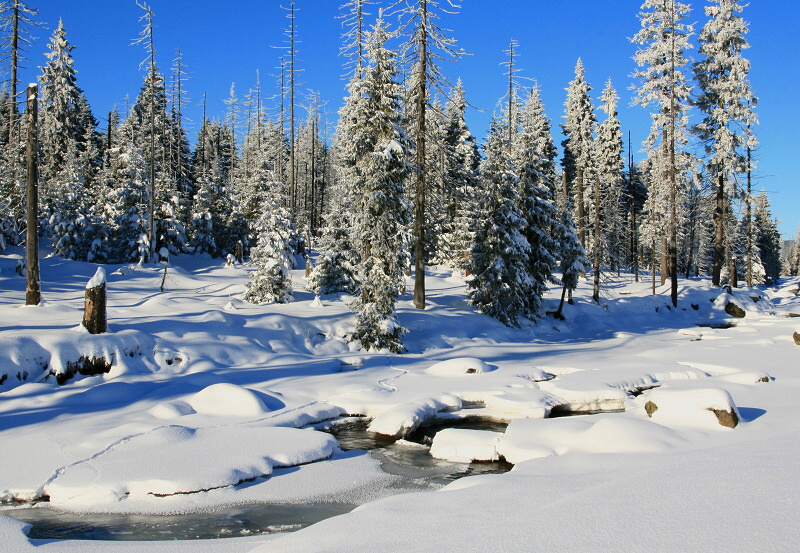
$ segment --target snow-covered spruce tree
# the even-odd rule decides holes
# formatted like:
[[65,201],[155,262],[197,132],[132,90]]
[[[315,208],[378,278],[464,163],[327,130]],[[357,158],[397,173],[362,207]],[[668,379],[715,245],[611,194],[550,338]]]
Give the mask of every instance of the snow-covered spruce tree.
[[766,192],[762,191],[756,198],[754,214],[754,236],[757,255],[763,265],[765,274],[765,280],[767,284],[776,284],[782,272],[781,253],[781,236],[776,224],[771,215],[769,200]]
[[631,40],[641,46],[633,57],[638,67],[633,76],[641,81],[635,100],[642,107],[653,106],[650,133],[644,143],[651,165],[649,211],[648,216],[663,221],[667,230],[665,243],[666,265],[671,284],[671,300],[674,307],[678,302],[678,279],[677,244],[681,202],[680,198],[690,161],[684,150],[687,141],[688,113],[691,87],[683,70],[688,63],[685,53],[690,47],[689,40],[693,30],[692,25],[685,22],[691,9],[688,5],[672,0],[644,0],[639,16],[641,28]]
[[575,207],[574,219],[577,223],[578,235],[584,247],[589,247],[587,229],[589,225],[587,213],[591,198],[586,192],[588,181],[593,178],[595,145],[593,136],[595,131],[596,123],[592,101],[589,93],[592,89],[585,79],[585,72],[582,60],[579,58],[575,68],[575,78],[569,83],[565,105],[564,123],[562,125],[562,131],[566,138],[562,143],[564,153],[562,162],[568,189],[567,196],[562,203],[572,203]]
[[348,93],[340,112],[333,147],[333,182],[329,195],[328,209],[323,218],[323,224],[317,242],[319,256],[308,280],[308,289],[318,294],[330,294],[344,292],[354,294],[359,292],[356,270],[361,258],[354,244],[352,216],[351,210],[355,196],[355,183],[359,181],[357,162],[364,154],[364,145],[360,143],[358,131],[362,124],[360,120],[363,111],[359,111],[362,102],[364,72],[366,65],[366,29],[364,25],[364,10],[366,2],[356,0],[342,5],[344,23],[347,29],[343,35],[345,43],[341,50],[350,60],[348,64],[352,65],[352,72],[349,76]]
[[748,79],[750,64],[741,53],[750,46],[745,38],[749,28],[740,15],[744,7],[738,0],[710,0],[711,4],[705,7],[705,12],[709,19],[698,36],[699,52],[702,57],[693,67],[699,90],[697,104],[703,114],[703,121],[694,128],[706,147],[708,169],[715,189],[716,205],[714,215],[716,230],[712,282],[719,286],[721,269],[726,259],[731,260],[730,247],[726,242],[727,230],[724,223],[729,219],[724,215],[730,210],[731,202],[738,195],[735,189],[735,174],[742,172],[748,140],[754,138],[748,130],[757,122],[753,110],[754,98]]
[[599,203],[600,209],[595,214],[595,218],[601,218],[600,223],[595,230],[600,232],[601,250],[602,254],[601,263],[606,264],[613,269],[621,264],[624,231],[623,208],[622,200],[623,194],[623,173],[624,169],[622,132],[617,110],[618,95],[609,79],[602,93],[600,109],[606,113],[606,119],[599,125],[597,135],[596,164],[600,197],[595,199],[595,208]]
[[250,274],[251,281],[247,283],[247,288],[243,299],[252,303],[288,303],[294,300],[291,279],[288,270],[294,268],[294,250],[292,243],[297,237],[288,211],[274,203],[269,203],[265,212],[257,221],[253,229],[257,236],[257,245],[250,250],[250,261],[257,270]]
[[580,281],[581,274],[585,272],[589,263],[585,256],[585,251],[578,238],[575,226],[570,214],[572,210],[567,206],[561,212],[561,219],[554,231],[555,239],[559,246],[559,268],[561,275],[562,292],[558,309],[552,313],[548,313],[559,319],[564,320],[563,309],[565,299],[569,293],[569,303],[572,304],[572,293],[577,287]]
[[557,245],[553,238],[552,232],[557,222],[557,215],[551,191],[552,187],[552,159],[548,150],[552,143],[545,134],[546,127],[538,90],[534,89],[521,110],[519,131],[512,136],[511,154],[518,181],[519,207],[525,220],[524,234],[530,248],[528,256],[528,273],[531,279],[530,288],[526,291],[527,307],[527,315],[533,318],[540,315],[542,304],[542,299],[547,290],[548,283],[553,281],[553,272],[556,267]]
[[443,176],[445,183],[445,188],[452,191],[450,210],[451,220],[447,230],[439,237],[439,257],[444,264],[454,269],[462,269],[466,268],[474,239],[474,222],[478,220],[481,208],[478,172],[480,157],[477,142],[468,127],[466,121],[466,112],[467,104],[462,83],[460,78],[445,109],[445,114]]
[[519,180],[508,154],[507,130],[495,120],[490,129],[485,148],[485,156],[481,165],[481,178],[485,193],[485,215],[476,225],[475,242],[471,253],[470,268],[474,276],[467,287],[468,303],[488,315],[511,327],[518,327],[520,318],[529,315],[530,295],[535,283],[529,272],[531,248],[525,237],[526,221],[520,207]]
[[147,175],[147,165],[142,151],[129,141],[111,149],[109,153],[108,167],[104,173],[109,186],[109,196],[106,217],[111,229],[109,238],[108,263],[126,263],[134,261],[148,261],[150,253],[147,231],[147,205],[146,201],[148,184]]
[[[745,266],[747,262],[748,252],[747,253],[748,232],[752,231],[746,215],[739,219],[736,234],[733,238],[729,238],[731,251],[736,266]],[[751,272],[751,282],[750,286],[762,284],[766,283],[766,270],[762,262],[758,248],[755,248],[750,254]]]
[[405,182],[410,172],[409,158],[409,140],[405,131],[401,107],[402,91],[394,61],[394,54],[385,47],[390,36],[381,14],[378,20],[369,34],[367,52],[372,65],[366,69],[352,116],[362,123],[355,128],[357,147],[353,172],[357,179],[353,183],[353,237],[355,245],[362,253],[357,269],[357,276],[360,286],[360,296],[352,306],[358,311],[356,327],[352,339],[359,342],[364,349],[398,352],[402,350],[402,335],[407,331],[396,321],[395,302],[403,287],[403,273],[408,261],[408,226],[410,222],[410,208],[405,199]]
[[[40,176],[42,199],[45,206],[63,196],[63,192],[56,182],[56,177],[64,168],[68,155],[73,155],[72,162],[76,160],[78,152],[83,149],[84,129],[82,125],[80,109],[82,92],[77,86],[73,59],[71,53],[74,48],[67,40],[62,20],[59,24],[48,45],[47,61],[39,78],[41,100],[39,110]],[[73,182],[67,184],[73,187],[77,183]]]

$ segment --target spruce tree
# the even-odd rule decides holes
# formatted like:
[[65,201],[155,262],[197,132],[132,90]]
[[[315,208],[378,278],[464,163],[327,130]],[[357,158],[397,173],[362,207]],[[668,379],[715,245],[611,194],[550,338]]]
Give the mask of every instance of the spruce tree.
[[394,54],[385,47],[390,35],[380,15],[368,39],[367,52],[372,65],[366,69],[352,116],[362,123],[356,127],[358,148],[354,160],[353,172],[356,176],[353,189],[354,208],[353,227],[354,244],[362,253],[356,274],[360,284],[360,296],[353,306],[358,312],[355,332],[352,337],[365,349],[398,352],[402,350],[402,334],[407,331],[396,321],[395,302],[403,287],[403,271],[407,264],[408,225],[410,221],[410,209],[405,200],[405,181],[409,174],[409,139],[405,133],[401,107],[402,92],[394,61]]
[[650,181],[649,217],[663,222],[666,229],[665,240],[666,268],[670,278],[672,305],[678,307],[678,279],[677,245],[682,192],[689,161],[684,149],[687,142],[688,112],[691,87],[683,70],[688,63],[685,52],[690,46],[689,39],[693,30],[692,25],[685,22],[691,7],[675,0],[645,0],[639,14],[641,29],[631,40],[642,46],[633,57],[639,69],[632,75],[641,81],[635,101],[644,107],[653,106],[650,133],[644,143],[652,169]]
[[575,77],[567,89],[567,99],[565,103],[565,121],[562,125],[562,131],[566,138],[562,143],[564,149],[563,168],[568,189],[564,191],[566,196],[564,203],[571,202],[576,208],[575,218],[581,243],[588,248],[589,244],[587,228],[589,224],[587,214],[591,201],[587,193],[587,183],[592,181],[594,169],[594,135],[596,124],[593,105],[589,93],[592,89],[585,79],[585,72],[582,60],[579,58],[575,68]]
[[694,72],[699,88],[697,104],[703,114],[703,120],[694,129],[705,145],[707,156],[706,162],[715,191],[716,204],[713,218],[716,226],[714,260],[712,278],[714,285],[719,285],[721,269],[726,259],[731,259],[729,246],[725,240],[728,234],[725,224],[732,200],[740,195],[735,189],[737,176],[746,161],[746,150],[754,145],[751,127],[756,121],[753,106],[755,101],[748,79],[750,64],[742,52],[750,46],[744,36],[749,30],[740,14],[745,6],[736,0],[711,0],[711,5],[705,7],[705,12],[709,19],[698,36],[702,59],[694,64]]
[[520,327],[520,318],[529,314],[530,299],[529,295],[535,284],[529,271],[531,248],[525,237],[527,223],[520,207],[522,203],[519,194],[519,179],[515,173],[515,168],[508,155],[508,144],[505,127],[494,120],[485,147],[485,157],[481,165],[481,178],[485,193],[485,215],[476,225],[475,242],[471,251],[470,269],[474,276],[468,283],[468,303],[484,313],[511,327]]

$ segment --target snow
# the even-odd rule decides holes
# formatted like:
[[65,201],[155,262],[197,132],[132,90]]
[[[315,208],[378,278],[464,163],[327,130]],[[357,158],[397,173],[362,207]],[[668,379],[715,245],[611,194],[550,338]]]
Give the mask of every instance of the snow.
[[497,442],[503,434],[498,432],[451,428],[439,431],[434,438],[430,453],[434,458],[447,460],[455,462],[468,463],[472,461],[495,461],[499,459],[496,446]]
[[[408,293],[397,303],[398,323],[409,329],[404,355],[352,350],[346,334],[354,326],[347,295],[324,295],[319,310],[314,294],[304,291],[302,271],[291,271],[295,303],[256,305],[241,301],[252,266],[226,267],[224,261],[173,255],[165,293],[159,290],[164,268],[155,265],[107,266],[109,333],[95,337],[80,329],[85,284],[99,267],[48,256],[42,259],[42,289],[47,301],[33,310],[24,306],[25,281],[12,270],[22,250],[11,246],[0,257],[0,485],[0,501],[50,496],[50,507],[82,513],[170,513],[211,511],[230,504],[342,502],[360,505],[351,513],[280,535],[187,542],[40,541],[27,538],[22,524],[0,515],[0,540],[4,550],[26,552],[252,552],[493,551],[578,550],[681,552],[686,550],[793,551],[798,541],[800,423],[795,410],[800,388],[792,313],[800,313],[799,279],[783,280],[779,287],[735,290],[729,295],[701,280],[681,280],[680,308],[670,310],[667,288],[650,295],[650,283],[609,275],[602,285],[603,307],[590,302],[591,283],[582,279],[562,322],[546,318],[513,330],[466,305],[465,283],[450,270],[431,268],[427,282],[429,306],[424,312],[412,307]],[[371,429],[397,437],[430,420],[480,415],[510,422],[505,433],[446,428],[433,437],[432,454],[461,462],[501,456],[516,466],[507,474],[465,477],[438,490],[393,495],[397,478],[382,471],[378,461],[364,452],[339,450],[335,438],[307,427],[347,413],[371,417]],[[104,357],[112,363],[109,373],[93,376],[77,374],[61,386],[54,379],[82,356]],[[730,296],[747,314],[731,328],[700,328],[697,324],[730,322],[722,296]],[[741,419],[736,429],[722,427],[711,409],[732,410]],[[584,412],[619,411],[548,419],[554,409]],[[544,297],[547,311],[557,307],[560,289]],[[648,401],[659,407],[648,415]]]
[[87,282],[86,287],[87,290],[91,289],[96,288],[106,283],[106,273],[104,267],[98,267],[98,268],[94,276]]

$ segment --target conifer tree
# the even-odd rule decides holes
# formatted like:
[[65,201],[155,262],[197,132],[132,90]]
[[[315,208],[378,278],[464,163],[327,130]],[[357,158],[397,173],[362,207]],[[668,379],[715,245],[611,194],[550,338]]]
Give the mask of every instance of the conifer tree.
[[485,157],[481,165],[481,178],[485,193],[485,215],[476,225],[475,241],[471,253],[470,268],[474,278],[467,284],[468,303],[484,313],[511,327],[520,327],[520,318],[528,315],[530,302],[529,295],[535,284],[529,272],[531,248],[525,237],[526,221],[520,207],[519,180],[515,173],[515,168],[508,155],[508,143],[505,127],[495,119],[491,127],[485,148]]
[[756,197],[754,213],[754,236],[757,256],[763,266],[766,283],[772,285],[777,283],[782,273],[781,250],[781,237],[777,227],[777,223],[772,219],[768,195],[763,191]]
[[531,280],[530,286],[526,291],[528,317],[535,318],[539,316],[548,283],[553,281],[553,273],[556,267],[557,246],[552,235],[552,231],[556,224],[557,217],[552,195],[552,139],[545,134],[549,134],[549,125],[543,115],[538,89],[534,88],[520,114],[520,129],[512,136],[511,153],[518,180],[519,207],[525,220],[524,234],[530,248],[527,270]]
[[568,204],[561,212],[561,219],[554,231],[556,241],[559,246],[559,268],[561,275],[562,293],[558,309],[551,314],[558,319],[564,319],[563,310],[565,299],[569,293],[569,303],[572,303],[571,294],[579,284],[581,274],[585,272],[589,263],[585,256],[585,252],[577,235],[575,225],[570,214],[571,210]]
[[685,22],[690,10],[688,5],[672,0],[645,0],[639,14],[641,29],[631,40],[641,46],[634,58],[639,69],[632,75],[642,81],[635,100],[644,107],[653,106],[650,134],[644,143],[652,167],[649,217],[664,221],[667,268],[671,284],[671,300],[674,307],[678,302],[678,273],[677,252],[680,200],[680,194],[689,160],[683,149],[687,141],[686,133],[688,124],[687,112],[691,88],[683,69],[688,63],[685,53],[690,46],[689,39],[693,30],[691,25]]
[[358,311],[356,328],[352,338],[360,343],[364,349],[398,352],[402,350],[402,334],[406,332],[396,320],[395,302],[403,287],[403,271],[407,264],[407,239],[410,211],[405,199],[405,181],[409,173],[409,139],[405,133],[401,107],[402,90],[397,78],[394,56],[385,46],[390,36],[381,14],[368,39],[367,50],[371,65],[366,71],[351,116],[362,123],[355,128],[357,149],[354,158],[353,174],[357,176],[353,187],[354,203],[353,232],[354,244],[362,253],[356,274],[360,284],[360,296],[353,306]]
[[594,135],[596,123],[593,106],[589,93],[592,89],[585,79],[585,72],[582,60],[579,58],[575,68],[575,77],[567,89],[567,99],[565,103],[565,121],[562,125],[562,131],[566,138],[562,143],[564,150],[563,165],[568,191],[565,202],[571,202],[576,208],[575,219],[580,240],[586,249],[589,245],[587,230],[588,225],[587,212],[591,201],[586,192],[587,182],[592,178],[594,170]]
[[[732,260],[726,253],[730,248],[726,241],[726,215],[731,209],[731,201],[740,194],[735,190],[736,174],[741,172],[746,160],[745,152],[756,145],[750,129],[757,122],[753,109],[755,101],[748,79],[750,64],[742,52],[750,46],[745,37],[748,27],[740,15],[744,7],[738,0],[710,0],[712,4],[705,7],[705,12],[709,19],[698,36],[702,59],[693,66],[699,89],[697,104],[703,114],[703,120],[695,129],[706,147],[708,169],[715,189],[716,206],[714,212],[714,220],[716,227],[712,280],[715,285],[720,284],[720,273],[725,259]],[[731,267],[731,274],[735,274],[735,268]]]
[[439,257],[444,264],[455,269],[466,268],[474,239],[474,222],[478,220],[481,207],[478,174],[480,158],[477,142],[468,127],[466,121],[467,100],[460,78],[452,93],[445,110],[443,177],[445,189],[451,191],[447,209],[450,219],[448,227],[439,238]]

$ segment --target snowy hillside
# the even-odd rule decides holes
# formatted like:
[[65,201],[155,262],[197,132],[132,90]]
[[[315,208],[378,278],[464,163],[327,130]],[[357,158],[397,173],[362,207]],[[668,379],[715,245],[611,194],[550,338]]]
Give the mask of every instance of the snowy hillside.
[[[361,506],[354,511],[291,533],[188,543],[43,542],[24,538],[21,524],[0,515],[0,541],[16,551],[405,551],[791,551],[800,538],[796,523],[800,423],[795,408],[800,386],[800,349],[791,336],[800,329],[798,279],[771,288],[737,289],[730,295],[699,280],[681,281],[679,307],[672,308],[665,288],[650,296],[650,282],[608,274],[601,289],[601,306],[591,302],[591,282],[582,281],[561,322],[546,318],[513,330],[467,306],[465,278],[431,267],[426,311],[414,310],[408,292],[397,303],[398,322],[408,329],[405,354],[365,353],[346,341],[355,321],[346,296],[316,296],[306,291],[302,271],[292,271],[294,303],[253,305],[241,300],[250,266],[226,266],[222,260],[183,256],[174,258],[161,293],[162,266],[108,265],[108,334],[92,336],[81,327],[84,289],[97,266],[50,257],[42,261],[43,305],[24,307],[24,280],[13,271],[22,250],[10,247],[0,259],[0,498],[8,509],[15,501],[48,500],[29,508],[88,513],[185,513],[241,504],[334,502]],[[468,477],[436,490],[396,493],[375,456],[341,451],[335,438],[310,426],[348,414],[368,417],[372,431],[400,438],[435,418],[458,418],[466,413],[511,422],[504,432],[450,429],[436,435],[430,453],[457,462],[504,459],[515,465],[507,474]],[[745,318],[732,318],[725,310],[730,301],[744,309]],[[546,310],[555,309],[560,295],[555,289],[544,297]]]

